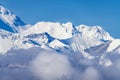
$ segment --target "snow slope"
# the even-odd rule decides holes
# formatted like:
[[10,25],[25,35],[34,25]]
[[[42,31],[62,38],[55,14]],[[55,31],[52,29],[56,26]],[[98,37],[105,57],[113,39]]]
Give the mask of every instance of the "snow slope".
[[116,39],[112,41],[107,49],[107,52],[110,52],[115,50],[115,49],[120,47],[120,39]]
[[65,24],[62,24],[58,22],[52,23],[54,22],[39,22],[34,25],[34,26],[27,30],[23,32],[25,36],[26,35],[33,33],[38,34],[47,32],[45,33],[47,33],[51,36],[58,39],[64,39],[71,38],[72,37],[72,33],[73,27],[72,23],[69,22]]
[[23,21],[22,22],[20,18],[15,15],[10,11],[4,7],[0,4],[0,28],[11,32],[18,32],[18,27],[25,25],[25,23]]

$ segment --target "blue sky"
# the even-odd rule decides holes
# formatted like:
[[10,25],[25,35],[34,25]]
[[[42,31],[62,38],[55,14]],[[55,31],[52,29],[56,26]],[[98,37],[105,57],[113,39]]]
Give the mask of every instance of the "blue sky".
[[34,24],[39,21],[45,21],[62,22],[66,22],[70,21],[71,22],[75,25],[84,24],[92,26],[94,25],[98,25],[102,26],[105,30],[109,32],[112,36],[116,38],[120,38],[120,0],[0,0],[0,3],[16,14],[18,16],[25,22],[27,23]]

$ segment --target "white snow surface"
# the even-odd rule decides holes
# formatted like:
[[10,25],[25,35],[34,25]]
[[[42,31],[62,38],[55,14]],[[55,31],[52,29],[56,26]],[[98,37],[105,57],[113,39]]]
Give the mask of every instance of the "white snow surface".
[[110,33],[106,32],[103,28],[102,30],[102,27],[98,26],[88,26],[84,25],[80,25],[76,27],[79,32],[82,32],[82,35],[92,39],[98,39],[109,40],[113,40],[113,38],[108,34]]
[[67,24],[64,26],[61,24],[57,22],[53,23],[54,22],[38,22],[38,23],[34,25],[34,26],[27,30],[23,32],[26,36],[27,35],[33,33],[38,34],[47,32],[48,34],[55,38],[60,39],[65,39],[73,37],[72,36],[72,26],[69,26],[71,27],[66,29],[67,26],[68,28],[68,24]]
[[2,39],[0,36],[0,54],[6,53],[9,49],[10,51],[10,49],[12,45],[11,46],[12,43],[9,39],[5,38],[6,39]]
[[116,39],[112,41],[107,49],[108,52],[110,52],[114,50],[118,47],[120,47],[120,39]]
[[63,43],[56,39],[52,41],[49,45],[51,47],[55,49],[66,46],[68,45],[63,44]]

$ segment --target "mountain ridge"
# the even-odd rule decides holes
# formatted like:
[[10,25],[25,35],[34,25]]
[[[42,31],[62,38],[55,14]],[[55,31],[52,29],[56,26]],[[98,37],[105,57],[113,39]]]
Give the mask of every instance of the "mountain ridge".
[[14,12],[12,12],[6,8],[1,5],[0,6],[0,28],[8,31],[16,33],[17,31],[18,33],[18,27],[23,26],[26,24],[18,17],[14,14],[12,13]]
[[[109,61],[110,64],[108,64],[107,65],[108,57],[106,62],[105,58],[103,61],[103,55],[107,56],[109,52],[118,52],[116,53],[120,54],[120,39],[115,39],[112,37],[111,37],[109,33],[105,31],[102,27],[98,26],[91,26],[81,25],[75,26],[70,22],[65,23],[53,22],[39,22],[34,25],[30,26],[21,21],[20,19],[11,12],[2,6],[0,6],[0,21],[1,21],[6,25],[0,25],[0,45],[3,45],[1,46],[0,47],[0,54],[7,55],[5,54],[11,50],[28,49],[34,47],[39,47],[46,50],[54,50],[58,52],[62,52],[66,53],[66,52],[70,51],[76,54],[76,53],[81,54],[84,58],[92,60],[93,59],[101,61],[101,56],[103,62],[100,62],[101,65],[109,66],[113,63]],[[7,29],[2,29],[1,26],[4,27],[8,27],[12,28],[13,31]],[[28,26],[27,28],[23,29],[20,31],[18,28],[18,26],[23,27]],[[6,19],[8,19],[12,17],[10,24],[9,25],[9,20],[4,20],[3,21],[4,15]]]

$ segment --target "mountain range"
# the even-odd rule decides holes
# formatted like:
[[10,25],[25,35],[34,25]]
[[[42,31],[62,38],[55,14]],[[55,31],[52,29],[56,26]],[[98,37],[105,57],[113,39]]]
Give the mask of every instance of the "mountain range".
[[92,59],[107,53],[116,52],[119,54],[120,54],[120,39],[115,39],[112,37],[111,37],[109,33],[105,31],[102,27],[98,26],[91,26],[81,25],[75,26],[70,22],[65,23],[53,22],[39,22],[34,25],[27,27],[29,28],[24,28],[28,26],[27,24],[26,24],[18,17],[10,11],[2,6],[1,4],[0,7],[0,46],[0,54],[6,54],[6,52],[12,49],[27,49],[33,47],[40,47],[46,49],[53,49],[57,51],[65,51],[70,50],[68,51],[73,51],[73,53],[79,53],[83,55],[85,57],[89,59]]
[[76,26],[70,22],[65,23],[53,22],[38,22],[34,25],[30,25],[25,23],[18,17],[12,12],[1,5],[0,6],[0,55],[4,55],[2,56],[8,55],[10,51],[19,50],[24,49],[25,50],[33,48],[40,48],[46,50],[51,50],[55,51],[59,53],[64,53],[67,55],[78,55],[78,54],[84,58],[90,60],[95,61],[98,65],[102,65],[107,67],[111,66],[114,61],[117,57],[118,59],[120,55],[120,39],[115,39],[107,32],[101,27],[99,26],[89,26],[81,24],[81,25]]

